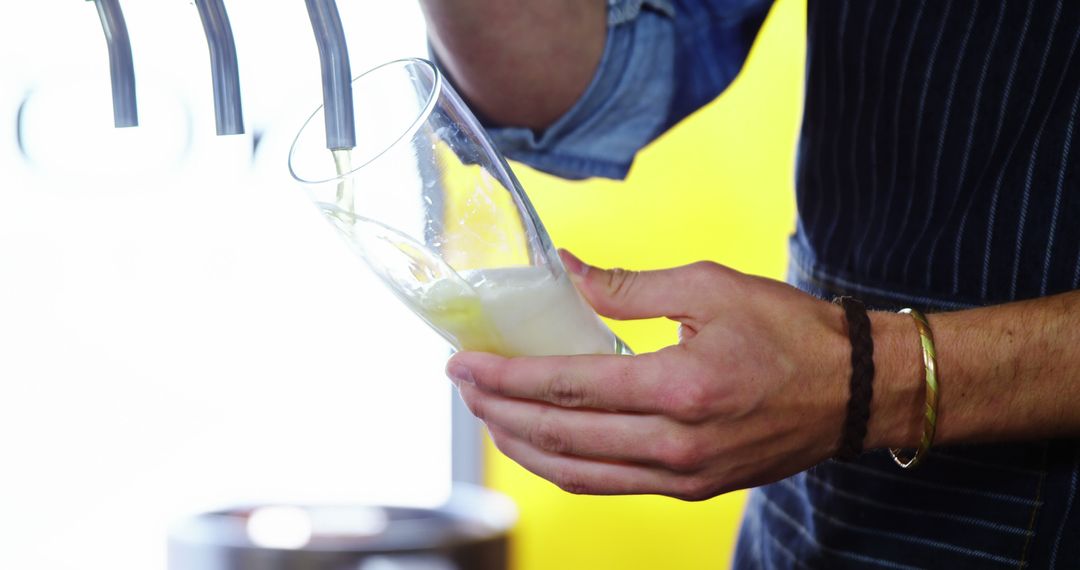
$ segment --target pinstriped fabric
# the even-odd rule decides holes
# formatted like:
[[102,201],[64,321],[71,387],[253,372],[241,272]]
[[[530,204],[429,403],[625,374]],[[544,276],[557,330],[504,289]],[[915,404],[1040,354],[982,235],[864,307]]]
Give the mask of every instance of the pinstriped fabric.
[[[913,138],[916,144],[912,146],[910,172],[918,172],[920,154],[919,149],[920,137],[925,123],[927,98],[938,59],[939,51],[953,5],[952,0],[947,0],[927,62],[918,104],[915,116],[915,128]],[[886,235],[887,230],[894,220],[901,226],[895,235],[904,235],[912,216],[912,207],[914,203],[910,196],[899,197],[894,186],[894,193],[887,198],[889,204],[893,203],[894,197],[901,200],[905,210],[901,215],[888,218],[882,228],[882,235]],[[900,243],[893,241],[889,246],[883,258],[883,266],[890,266],[892,258]],[[873,268],[873,256],[868,262],[868,267]]]
[[[1040,295],[1046,295],[1048,290],[1049,270],[1055,249],[1055,242],[1057,235],[1057,228],[1060,221],[1063,195],[1065,188],[1065,179],[1072,156],[1072,140],[1076,125],[1078,108],[1080,108],[1080,89],[1077,89],[1070,112],[1063,145],[1061,162],[1058,172],[1049,230],[1048,243],[1043,263],[1042,280],[1040,287]],[[1077,262],[1076,271],[1080,273],[1080,261]],[[1079,285],[1074,278],[1073,288]]]
[[1029,536],[1033,533],[1026,528],[1001,524],[997,522],[981,518],[958,515],[946,512],[915,508],[900,504],[889,504],[861,494],[838,488],[812,473],[807,473],[807,480],[829,492],[849,500],[882,510],[936,519],[942,519],[963,525],[969,525],[1014,535]]
[[[1017,229],[1011,277],[1010,298],[1016,298],[1024,238],[1029,218],[1029,208],[1031,203],[1033,187],[1033,180],[1039,157],[1039,150],[1045,135],[1050,113],[1047,113],[1039,129],[1026,173]],[[1073,34],[1071,47],[1065,65],[1066,69],[1071,69],[1080,33]],[[1061,93],[1061,89],[1065,82],[1064,78],[1055,91],[1054,99],[1057,100]],[[984,272],[984,291],[989,279],[988,263]],[[1068,150],[1063,148],[1062,153],[1067,156]],[[989,239],[987,246],[988,253],[991,249]]]
[[[836,116],[842,118],[836,122],[831,143],[832,149],[831,179],[833,182],[830,186],[829,193],[831,205],[831,213],[824,221],[827,226],[823,242],[827,244],[831,242],[841,210],[841,202],[847,195],[841,182],[839,165],[840,159],[839,145],[842,139],[842,126],[845,122],[847,111],[845,82],[847,78],[847,72],[845,59],[844,42],[849,24],[851,3],[845,3],[841,10],[838,34],[838,40],[835,48],[838,85],[836,103]],[[860,107],[862,103],[862,85],[859,86],[858,103]],[[823,164],[818,164],[819,169],[825,168]],[[861,55],[865,58],[865,53]]]
[[[997,176],[993,191],[990,198],[990,208],[986,223],[980,291],[979,299],[987,299],[990,283],[990,265],[998,211],[999,201],[1005,176],[1007,170],[1002,169]],[[1038,92],[1042,84],[1047,66],[1047,62],[1058,27],[1063,0],[1057,0],[1049,35],[1050,41],[1046,41],[1042,57],[1038,64],[1038,73],[1034,83],[1033,92]],[[1024,121],[1020,128],[1021,132],[1027,128],[1028,122],[1036,108],[1036,98],[1030,99],[1024,114]],[[1019,145],[1021,139],[1017,137],[1013,141],[1005,158],[1006,163],[1010,162]],[[966,234],[961,234],[959,238],[960,243],[964,240]]]
[[[809,0],[807,92],[796,182],[800,219],[791,244],[790,282],[822,298],[850,293],[881,309],[950,310],[1062,292],[1080,286],[1080,160],[1072,149],[1080,112],[1080,3],[1070,0]],[[827,462],[788,480],[754,490],[736,560],[738,568],[1045,568],[1074,566],[1080,559],[1080,470],[1076,440],[958,447],[937,450],[926,465],[912,472],[896,470],[887,454],[871,453],[852,463]]]
[[1074,267],[1074,273],[1072,281],[1072,285],[1073,289],[1080,288],[1080,251],[1078,251],[1076,261]]
[[[930,479],[913,477],[896,472],[895,468],[890,470],[881,470],[865,465],[850,463],[843,463],[836,466],[842,471],[849,471],[854,472],[863,477],[871,477],[881,479],[896,484],[901,484],[945,494],[953,494],[971,496],[990,503],[997,503],[999,508],[1004,508],[1004,505],[1017,505],[1025,508],[1041,506],[1041,502],[1029,488],[1026,495],[985,490],[977,487],[970,487],[937,481]],[[1032,478],[1036,478],[1042,475],[1041,471],[1031,473]]]
[[771,535],[764,536],[769,540],[769,545],[777,551],[782,553],[791,564],[798,568],[807,569],[811,568],[807,564],[800,559],[788,548],[781,542]]
[[[1008,77],[1003,86],[1003,94],[994,130],[993,141],[990,154],[996,152],[1004,124],[1006,114],[1015,83],[1015,79],[1019,66],[1036,6],[1035,2],[1028,2],[1027,9],[1017,45],[1014,51]],[[967,226],[970,203],[968,208],[962,211],[958,231],[954,238],[955,245],[952,268],[952,287],[951,292],[954,296],[960,293],[961,259],[961,240]]]
[[[850,183],[847,187],[852,199],[851,208],[841,208],[837,207],[831,219],[826,238],[826,243],[831,243],[836,233],[837,226],[841,221],[841,214],[848,210],[852,212],[860,212],[861,192],[859,192],[858,175],[856,152],[853,148],[849,154],[851,159],[848,165],[851,177]],[[859,84],[853,120],[851,122],[851,133],[848,140],[856,139],[862,123],[867,86],[865,69],[867,61],[871,56],[866,52],[870,50],[864,50],[859,53],[857,79]],[[865,2],[858,4],[866,9],[860,43],[864,45],[868,44],[870,34],[873,29],[872,23],[879,3],[875,0],[870,2]],[[845,180],[847,173],[842,177],[839,170],[839,163],[840,153],[835,151],[834,176],[837,186],[841,186],[841,180]],[[847,239],[846,249],[850,251],[850,241]],[[842,256],[846,259],[848,254],[845,252]]]
[[[857,534],[874,537],[886,538],[901,543],[916,545],[954,554],[974,562],[992,562],[1013,567],[1022,567],[1026,565],[1020,558],[1012,558],[973,548],[968,548],[952,543],[903,532],[880,530],[870,525],[860,524],[849,522],[831,514],[825,510],[817,509],[812,503],[810,507],[815,519]],[[798,493],[798,487],[788,478],[778,484]]]
[[1080,251],[1078,251],[1076,261],[1074,267],[1074,273],[1072,281],[1072,287],[1075,289],[1080,287]]
[[[1078,482],[1078,478],[1080,478],[1080,450],[1078,450],[1074,457],[1065,509],[1064,518],[1067,522],[1072,514],[1073,507],[1076,497]],[[1056,568],[1062,540],[1068,527],[1067,524],[1062,524],[1058,529],[1054,541],[1049,562],[1049,568]]]
[[[902,62],[897,72],[900,79],[895,102],[892,106],[894,110],[893,116],[891,138],[891,145],[893,149],[890,175],[886,178],[889,182],[888,191],[882,196],[878,197],[879,204],[884,199],[884,208],[875,209],[871,214],[869,227],[870,231],[881,226],[887,215],[888,199],[895,191],[898,177],[900,157],[899,152],[901,147],[899,143],[900,121],[902,114],[902,107],[900,99],[904,92],[905,82],[907,78],[911,56],[916,44],[915,40],[924,12],[925,2],[920,2],[905,44],[905,50]],[[875,250],[880,246],[884,233],[877,232],[871,251]],[[867,261],[866,266],[870,265]]]
[[[941,169],[945,148],[946,136],[949,131],[949,127],[956,94],[956,89],[960,75],[959,71],[964,64],[970,37],[980,5],[976,5],[971,13],[971,17],[965,30],[944,103],[944,115],[938,138],[930,186],[930,193],[923,217],[923,223],[915,241],[916,245],[921,242],[933,219],[934,215],[940,180]],[[909,247],[903,268],[903,279],[906,283],[911,281],[910,272],[911,262],[917,249]],[[896,244],[886,259],[886,265],[897,248]]]
[[953,462],[981,469],[986,469],[997,470],[1017,474],[1024,476],[1037,476],[1041,474],[1040,471],[1020,466],[1010,465],[974,460],[969,458],[956,456],[939,449],[934,452],[935,460],[942,460],[948,462]]
[[[834,558],[847,561],[849,565],[853,563],[860,565],[869,565],[896,570],[921,570],[917,567],[848,550],[826,546],[817,541],[815,534],[808,526],[790,515],[784,508],[777,504],[765,494],[756,494],[751,498],[751,502],[759,502],[772,515],[781,521],[797,534],[813,545]],[[806,554],[804,553],[799,559],[805,564]],[[822,566],[812,564],[809,566],[817,568]]]
[[[1008,1],[1004,0],[999,7],[998,16],[990,40],[984,52],[984,58],[975,90],[974,102],[971,107],[970,117],[956,185],[959,189],[965,186],[974,144],[975,128],[983,102],[984,88],[1003,22],[1007,11]],[[942,223],[930,244],[927,256],[927,266],[933,266],[938,246],[947,228]],[[923,275],[922,287],[927,288],[931,286],[931,274],[928,270]],[[958,203],[958,199],[954,198],[950,204],[945,219],[951,217]],[[910,278],[910,259],[914,258],[909,255],[909,261],[905,263],[905,278]],[[1026,34],[1027,23],[1030,19],[1030,9],[1023,25],[1025,30],[1022,34]],[[912,251],[918,250],[920,245],[918,239]],[[935,212],[931,212],[931,216],[935,216]]]
[[[1019,220],[1003,216],[1002,223],[1015,224],[1017,237],[1011,256],[1001,255],[995,247],[990,270],[984,269],[984,287],[994,287],[991,271],[1000,271],[1002,266],[1012,268],[1009,295],[1013,297],[1030,295],[1031,290],[1043,291],[1043,281],[1047,282],[1046,293],[1054,292],[1054,281],[1068,281],[1061,278],[1066,271],[1053,262],[1046,264],[1045,257],[1055,239],[1048,229],[1056,224],[1051,218],[1055,208],[1057,179],[1065,176],[1065,185],[1076,189],[1077,179],[1060,169],[1075,168],[1075,162],[1064,158],[1072,149],[1066,150],[1071,144],[1069,130],[1074,122],[1072,110],[1080,83],[1077,52],[1080,39],[1075,31],[1066,29],[1058,43],[1068,46],[1069,56],[1064,65],[1064,74],[1053,73],[1054,83],[1048,83],[1040,99],[1048,102],[1041,105],[1043,112],[1033,145],[1039,148],[1039,154],[1032,153],[1027,166],[1035,180],[1025,183],[1019,206]],[[1080,219],[1080,214],[1075,205],[1064,210],[1075,228],[1075,220]],[[1075,238],[1060,243],[1080,247]],[[1064,197],[1070,196],[1066,190]]]
[[[874,119],[872,124],[868,145],[855,145],[856,151],[852,153],[853,173],[852,183],[855,188],[860,188],[858,173],[860,162],[857,157],[857,150],[860,146],[869,148],[869,161],[872,173],[869,191],[867,211],[865,217],[861,209],[855,207],[855,214],[864,219],[872,217],[875,208],[879,184],[879,147],[877,136],[880,126],[882,111],[885,107],[882,103],[883,96],[878,95],[875,99],[873,115]],[[879,74],[880,78],[876,87],[876,94],[884,93],[887,64],[889,52],[893,44],[894,34],[901,6],[900,2],[892,2],[893,10],[887,25],[881,54]],[[850,267],[852,263],[852,257],[861,258],[862,244],[866,241],[871,225],[865,223],[857,239],[850,242],[849,246],[842,259],[844,267]],[[861,195],[862,191],[856,194]]]
[[[1069,220],[1077,217],[1077,167],[1062,158],[1074,97],[1080,85],[1080,56],[1070,60],[1080,24],[1080,3],[1048,0],[1002,2],[957,0],[935,2],[811,0],[811,28],[806,108],[797,183],[801,219],[795,242],[811,262],[829,270],[831,275],[864,286],[902,293],[924,292],[963,304],[980,305],[1075,289],[1080,232]],[[1060,202],[1054,206],[1059,177],[1062,186]]]
[[[830,69],[837,67],[835,63],[828,65],[831,60],[826,41],[820,43],[814,42],[812,52],[809,48],[808,61],[815,61],[820,70],[819,74],[815,76],[811,87],[818,95],[815,100],[818,111],[815,116],[815,120],[821,123],[815,131],[812,139],[808,137],[801,140],[813,141],[809,143],[814,147],[822,146],[827,130],[824,125],[828,124],[835,111],[831,112],[828,103],[831,99],[830,94]],[[823,196],[811,203],[812,212],[808,217],[812,225],[816,226],[821,214],[825,200]],[[814,178],[819,188],[826,188],[822,174],[822,163],[815,164],[814,173]],[[817,21],[821,16],[813,8],[818,4],[809,4],[808,23]],[[811,212],[809,208],[804,209],[800,204],[800,212]]]

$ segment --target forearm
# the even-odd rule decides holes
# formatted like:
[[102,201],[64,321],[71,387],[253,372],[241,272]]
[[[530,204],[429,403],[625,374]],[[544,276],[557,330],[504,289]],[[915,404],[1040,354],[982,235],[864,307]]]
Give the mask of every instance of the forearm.
[[600,61],[606,35],[606,9],[604,0],[422,0],[421,4],[427,19],[432,45],[462,93],[480,114],[497,123],[543,129],[568,110],[586,89]]
[[[1080,435],[1080,291],[1045,298],[928,316],[935,337],[940,384],[937,444],[1027,440]],[[881,397],[875,396],[875,411],[880,417],[871,420],[870,441],[876,446],[915,446],[922,431],[923,398],[921,352],[915,326],[907,315],[880,313],[873,315],[880,382],[875,383]]]

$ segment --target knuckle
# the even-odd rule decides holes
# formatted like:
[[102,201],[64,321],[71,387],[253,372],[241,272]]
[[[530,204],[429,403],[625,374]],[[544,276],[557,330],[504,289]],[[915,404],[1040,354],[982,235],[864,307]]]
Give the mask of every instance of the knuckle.
[[697,379],[684,381],[672,389],[670,396],[670,415],[677,420],[689,423],[697,423],[705,420],[710,416],[712,403],[711,392],[706,382]]
[[586,404],[586,396],[581,386],[563,374],[558,374],[550,381],[547,391],[547,400],[556,405],[569,408],[581,407]]
[[697,286],[707,290],[713,290],[719,285],[725,288],[733,287],[738,281],[732,278],[735,272],[731,269],[711,261],[699,261],[687,267],[687,280]]
[[611,296],[616,299],[628,296],[634,285],[637,279],[637,272],[627,270],[619,268],[615,268],[607,271],[607,281],[606,286]]
[[535,446],[548,452],[562,454],[570,451],[570,446],[569,439],[563,434],[561,429],[551,420],[547,419],[539,421],[530,431],[529,436],[529,441]]
[[672,438],[665,445],[660,454],[663,465],[677,472],[692,472],[701,468],[705,458],[701,446],[691,438]]
[[689,268],[693,275],[699,278],[706,279],[711,279],[716,278],[724,274],[725,268],[717,263],[710,261],[699,261],[690,265]]
[[591,487],[581,478],[575,474],[564,472],[559,472],[554,475],[551,480],[554,484],[567,493],[578,495],[589,494]]
[[679,485],[679,489],[675,497],[681,500],[689,502],[698,502],[710,499],[717,495],[715,484],[707,479],[702,477],[688,477],[683,479]]

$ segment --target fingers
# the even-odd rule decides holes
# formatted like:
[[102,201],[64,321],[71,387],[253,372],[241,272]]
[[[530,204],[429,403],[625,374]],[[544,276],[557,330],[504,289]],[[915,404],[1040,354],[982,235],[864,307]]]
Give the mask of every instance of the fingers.
[[472,385],[462,384],[459,388],[463,399],[471,411],[490,427],[501,429],[540,450],[558,454],[663,467],[676,472],[691,472],[699,469],[706,459],[705,450],[696,445],[690,429],[659,416],[642,414],[625,414],[596,410],[574,410],[530,401],[513,399],[486,393]]
[[717,295],[723,295],[722,287],[724,278],[732,271],[716,264],[704,262],[671,269],[639,272],[616,269],[607,270],[589,266],[565,250],[560,250],[559,254],[577,287],[597,312],[605,316],[622,320],[662,317],[693,319],[699,317]]
[[499,450],[531,472],[552,482],[567,492],[578,494],[606,495],[645,494],[660,494],[688,500],[701,500],[714,495],[709,482],[700,476],[680,475],[658,468],[615,462],[597,461],[547,452],[537,448],[499,427],[488,427],[492,437]]
[[447,366],[447,374],[458,383],[472,383],[485,391],[506,397],[541,401],[565,408],[582,408],[676,415],[688,410],[687,406],[699,404],[701,382],[688,382],[674,376],[676,370],[680,374],[693,373],[693,361],[682,361],[679,366],[666,365],[666,352],[636,356],[601,356],[589,355],[558,357],[521,357],[508,359],[489,354],[463,352],[453,356]]

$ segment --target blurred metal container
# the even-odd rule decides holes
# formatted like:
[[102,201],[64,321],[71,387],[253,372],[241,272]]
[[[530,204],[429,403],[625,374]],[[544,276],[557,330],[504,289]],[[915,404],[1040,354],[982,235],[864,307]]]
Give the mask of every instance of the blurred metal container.
[[231,509],[198,515],[181,521],[171,529],[169,540],[168,570],[506,570],[508,566],[508,533],[517,519],[516,508],[505,496],[474,486],[456,485],[449,502],[437,508],[350,506],[302,506],[272,505]]

